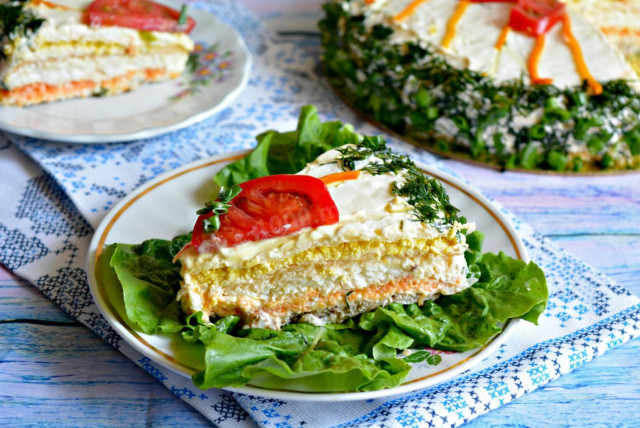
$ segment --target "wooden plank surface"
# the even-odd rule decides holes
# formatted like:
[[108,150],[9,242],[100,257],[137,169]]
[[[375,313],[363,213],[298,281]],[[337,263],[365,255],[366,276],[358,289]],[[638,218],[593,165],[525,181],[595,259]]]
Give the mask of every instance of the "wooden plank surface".
[[[66,315],[32,286],[0,270],[0,426],[99,426],[208,426],[207,420],[169,392],[159,383],[84,327]],[[617,177],[589,178],[563,178],[497,172],[446,160],[447,164],[564,248],[640,295],[640,174]],[[640,426],[640,341],[636,340],[620,347],[536,391],[471,422],[468,426],[630,426]],[[289,0],[242,0],[268,19],[274,28],[290,31],[302,28],[309,30],[320,15],[317,8],[321,1]],[[295,18],[281,19],[278,11],[282,8]],[[317,43],[310,34],[309,44]]]

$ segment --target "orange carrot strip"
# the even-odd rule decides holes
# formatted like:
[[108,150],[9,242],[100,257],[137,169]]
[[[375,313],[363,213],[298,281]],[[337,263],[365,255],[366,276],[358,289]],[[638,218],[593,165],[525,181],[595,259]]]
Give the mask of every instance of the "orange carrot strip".
[[447,25],[447,30],[441,44],[444,48],[449,48],[452,41],[455,36],[456,31],[456,27],[470,3],[470,1],[466,0],[462,0],[458,5],[453,15],[450,19]]
[[533,84],[537,84],[546,85],[550,84],[554,81],[550,78],[543,78],[539,77],[538,72],[538,65],[541,54],[544,48],[545,40],[545,36],[542,34],[537,36],[533,50],[529,56],[528,65],[530,77]]
[[408,17],[414,13],[416,8],[422,3],[428,0],[414,0],[402,11],[395,16],[394,19],[396,21],[401,21]]
[[602,85],[594,79],[587,66],[579,43],[576,39],[573,33],[569,16],[568,15],[563,18],[563,36],[565,41],[572,52],[578,73],[584,81],[585,79],[595,95],[599,95],[602,94]]
[[346,172],[333,173],[320,178],[323,182],[327,185],[331,183],[358,179],[359,175],[360,175],[361,171],[344,171]]
[[505,44],[507,40],[508,35],[511,29],[509,25],[506,25],[502,30],[500,35],[494,46],[496,50],[501,50],[502,48]]
[[32,2],[35,5],[39,5],[41,4],[51,8],[55,8],[67,10],[72,10],[72,8],[67,6],[55,3],[50,1],[44,0],[36,0]]

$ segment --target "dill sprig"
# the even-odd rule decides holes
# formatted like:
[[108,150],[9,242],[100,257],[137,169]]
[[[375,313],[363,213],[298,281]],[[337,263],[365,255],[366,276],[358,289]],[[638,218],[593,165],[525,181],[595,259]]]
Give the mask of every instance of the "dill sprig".
[[437,179],[428,176],[414,164],[408,156],[395,154],[387,145],[382,137],[371,137],[365,136],[360,144],[352,145],[337,149],[341,156],[339,160],[344,170],[353,170],[357,169],[356,163],[374,157],[370,162],[357,170],[366,171],[373,175],[379,175],[391,172],[396,173],[401,171],[406,182],[402,183],[394,182],[392,192],[397,195],[406,197],[408,202],[413,208],[413,213],[417,220],[422,222],[452,224],[456,221],[466,223],[464,218],[458,216],[459,210],[451,204],[449,197],[442,185]]
[[226,189],[222,187],[216,199],[205,203],[205,207],[200,209],[196,213],[199,215],[213,213],[213,215],[203,220],[203,229],[205,233],[214,233],[218,231],[221,224],[219,216],[228,212],[228,210],[231,206],[230,202],[234,198],[243,190],[237,185]]
[[[12,0],[0,3],[0,29],[3,35],[11,42],[21,35],[27,35],[36,32],[45,20],[36,16],[30,11],[24,8],[28,0]],[[0,50],[0,58],[6,58],[4,51]]]
[[420,221],[432,223],[440,221],[446,224],[453,224],[456,220],[463,224],[467,221],[457,216],[459,210],[451,204],[448,195],[440,182],[436,179],[427,177],[424,173],[416,168],[408,170],[405,176],[406,182],[403,184],[394,183],[392,190],[394,194],[407,197],[408,203],[414,207],[414,214]]
[[188,16],[187,13],[187,5],[184,5],[184,3],[181,7],[180,14],[178,20],[178,25],[182,27],[182,26],[186,25]]

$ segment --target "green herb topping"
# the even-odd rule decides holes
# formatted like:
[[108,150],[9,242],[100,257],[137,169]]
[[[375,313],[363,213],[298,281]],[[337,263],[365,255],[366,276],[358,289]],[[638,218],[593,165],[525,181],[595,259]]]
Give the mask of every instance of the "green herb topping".
[[[11,42],[21,35],[27,35],[36,32],[45,20],[35,16],[31,11],[23,9],[28,0],[13,0],[0,3],[0,28],[3,35]],[[0,58],[6,58],[5,52],[0,49]]]
[[392,190],[394,194],[407,197],[409,204],[413,206],[416,219],[423,222],[441,222],[445,224],[452,224],[457,221],[463,224],[467,221],[462,217],[458,217],[459,210],[451,204],[448,195],[442,185],[437,179],[428,177],[406,156],[394,153],[386,144],[383,138],[378,136],[373,137],[365,136],[360,143],[336,149],[341,155],[339,160],[344,170],[356,170],[356,162],[373,157],[378,158],[359,169],[374,175],[403,171],[404,183],[394,183]]
[[348,0],[328,2],[324,7],[327,16],[320,22],[323,66],[330,82],[351,104],[376,121],[413,141],[445,155],[455,153],[481,162],[497,164],[504,168],[544,169],[559,171],[579,171],[640,168],[640,94],[628,81],[616,80],[603,83],[602,95],[590,95],[586,83],[580,86],[561,88],[551,85],[532,85],[522,79],[501,82],[472,70],[455,68],[439,53],[415,43],[395,44],[389,40],[394,31],[385,25],[365,26],[363,16],[352,16]]
[[205,233],[214,233],[218,231],[220,227],[220,220],[219,216],[226,213],[231,206],[230,201],[238,195],[242,190],[240,186],[236,185],[227,189],[221,188],[216,200],[210,201],[205,203],[205,207],[200,209],[196,213],[199,215],[213,213],[213,215],[203,220],[203,228]]
[[181,26],[182,26],[186,25],[188,16],[187,13],[187,5],[184,5],[184,3],[181,7],[180,13],[178,21],[178,25]]

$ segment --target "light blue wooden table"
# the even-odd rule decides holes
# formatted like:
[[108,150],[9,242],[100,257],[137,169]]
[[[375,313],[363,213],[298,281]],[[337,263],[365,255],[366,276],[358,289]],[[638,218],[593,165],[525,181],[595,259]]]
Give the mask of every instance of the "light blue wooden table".
[[[208,421],[89,330],[65,314],[31,285],[0,269],[0,426],[144,426],[207,426]],[[493,198],[501,202],[544,235],[631,290],[636,296],[640,294],[640,173],[619,176],[570,178],[527,174],[501,173],[452,161],[444,161],[447,165],[471,180]],[[622,346],[538,390],[471,422],[468,426],[640,426],[640,341],[636,340]],[[319,17],[318,0],[243,0],[264,18],[266,23],[287,37],[304,38],[311,48],[318,45],[315,23]],[[283,19],[279,9],[287,12],[287,18]]]

